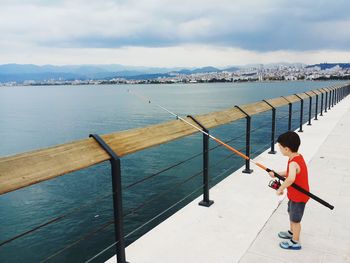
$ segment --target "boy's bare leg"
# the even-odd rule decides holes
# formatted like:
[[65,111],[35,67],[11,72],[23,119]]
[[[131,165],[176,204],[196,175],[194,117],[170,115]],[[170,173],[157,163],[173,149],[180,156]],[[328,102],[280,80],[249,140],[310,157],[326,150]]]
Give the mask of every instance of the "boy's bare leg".
[[291,226],[291,230],[293,234],[293,240],[299,242],[300,233],[301,229],[301,225],[300,223],[292,222],[293,221],[290,222]]

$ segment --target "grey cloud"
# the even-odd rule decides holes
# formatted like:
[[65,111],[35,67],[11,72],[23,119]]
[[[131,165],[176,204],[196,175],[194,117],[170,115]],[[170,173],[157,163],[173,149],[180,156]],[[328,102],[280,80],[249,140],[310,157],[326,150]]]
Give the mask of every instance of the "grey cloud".
[[[201,1],[197,0],[187,1],[163,0],[135,1],[53,1],[50,5],[38,0],[24,6],[18,1],[12,2],[6,1],[5,7],[0,12],[0,33],[8,40],[30,42],[39,46],[104,48],[132,46],[160,47],[187,44],[207,44],[242,48],[256,51],[330,49],[349,50],[350,35],[344,27],[350,23],[350,16],[348,12],[350,6],[350,1],[337,0],[332,2],[320,0],[300,1],[279,1],[275,0],[263,1],[236,1],[223,0],[219,1]],[[344,33],[331,34],[335,31],[343,31]]]

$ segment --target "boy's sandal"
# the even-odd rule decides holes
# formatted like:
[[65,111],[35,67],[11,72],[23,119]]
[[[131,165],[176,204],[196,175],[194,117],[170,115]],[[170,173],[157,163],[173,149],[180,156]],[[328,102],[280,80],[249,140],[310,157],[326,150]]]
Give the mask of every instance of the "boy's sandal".
[[294,243],[290,240],[286,241],[280,242],[280,244],[279,244],[281,248],[286,249],[295,250],[299,250],[301,249],[301,245],[298,243]]
[[293,235],[289,233],[291,232],[288,231],[282,231],[278,233],[278,237],[279,237],[283,239],[292,239]]

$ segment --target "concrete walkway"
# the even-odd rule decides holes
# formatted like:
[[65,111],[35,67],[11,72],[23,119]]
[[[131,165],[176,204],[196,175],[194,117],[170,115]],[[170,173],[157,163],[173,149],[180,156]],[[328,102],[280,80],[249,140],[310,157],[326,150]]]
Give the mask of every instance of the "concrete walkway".
[[[278,231],[288,229],[289,223],[286,208],[287,199],[283,197],[277,197],[274,191],[266,186],[271,178],[258,167],[253,167],[254,173],[249,175],[241,173],[240,169],[211,189],[209,198],[216,202],[209,208],[197,206],[202,197],[195,200],[129,246],[126,250],[127,261],[131,263],[201,263],[264,262],[350,262],[350,210],[346,209],[350,206],[350,95],[309,126],[303,126],[304,132],[300,134],[302,142],[300,150],[308,164],[311,190],[312,192],[335,206],[333,211],[312,200],[308,203],[302,224],[301,242],[303,247],[302,251],[287,251],[280,249],[278,245],[280,241],[277,235]],[[271,155],[266,152],[256,158],[256,161],[278,171],[286,168],[287,159],[280,154]],[[116,262],[115,256],[108,263]]]

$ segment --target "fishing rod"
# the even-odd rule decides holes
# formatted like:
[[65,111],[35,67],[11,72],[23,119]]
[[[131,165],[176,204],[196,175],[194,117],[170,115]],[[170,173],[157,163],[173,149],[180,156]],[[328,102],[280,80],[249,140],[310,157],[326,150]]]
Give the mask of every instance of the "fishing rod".
[[[149,104],[153,104],[158,107],[172,115],[178,119],[189,125],[198,131],[207,136],[219,144],[223,146],[229,150],[235,153],[239,156],[245,159],[250,161],[257,166],[269,173],[273,172],[274,176],[280,180],[284,182],[285,178],[276,172],[257,162],[256,162],[249,157],[239,151],[238,150],[219,139],[193,124],[188,121],[177,114],[171,111],[166,108],[155,102],[151,101],[151,99],[143,96],[138,93],[132,91],[128,88],[128,92],[134,95],[143,101],[147,101]],[[291,186],[302,193],[308,196],[316,201],[332,210],[334,209],[334,206],[308,191],[298,185],[294,183]],[[274,189],[277,190],[281,184],[279,181],[270,182],[269,186]]]

